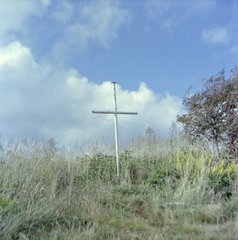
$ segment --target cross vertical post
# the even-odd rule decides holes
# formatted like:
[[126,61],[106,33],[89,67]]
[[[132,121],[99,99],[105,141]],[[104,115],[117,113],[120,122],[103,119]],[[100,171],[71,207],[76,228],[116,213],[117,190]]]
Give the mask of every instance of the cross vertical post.
[[120,179],[120,166],[119,151],[119,147],[118,130],[118,125],[117,108],[116,91],[116,82],[112,82],[113,86],[114,94],[114,108],[115,112],[114,117],[115,135],[115,144],[116,156],[117,172],[118,179]]
[[119,182],[120,180],[120,165],[119,152],[119,148],[118,131],[118,114],[131,115],[136,115],[139,113],[135,112],[121,112],[117,111],[117,106],[116,89],[116,82],[112,82],[113,86],[114,96],[114,111],[94,111],[93,109],[92,113],[105,114],[112,114],[114,115],[114,119],[115,137],[115,145],[116,157],[117,175]]

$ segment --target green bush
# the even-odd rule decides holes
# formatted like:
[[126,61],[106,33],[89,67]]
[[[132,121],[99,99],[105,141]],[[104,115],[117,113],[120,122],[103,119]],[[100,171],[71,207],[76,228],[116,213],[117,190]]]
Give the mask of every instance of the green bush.
[[233,181],[230,177],[228,173],[223,173],[225,174],[220,175],[216,173],[210,173],[209,176],[208,181],[208,185],[209,189],[212,189],[216,195],[218,195],[222,198],[227,198],[231,197],[232,193],[232,185]]
[[214,190],[215,194],[219,195],[223,198],[227,198],[231,197],[232,193],[232,187],[236,180],[237,180],[237,176],[238,164],[233,163],[235,162],[230,163],[224,160],[222,160],[219,165],[211,167],[209,172],[208,179],[208,186],[209,188]]
[[181,175],[177,170],[171,169],[158,169],[153,175],[149,177],[148,182],[153,186],[158,186],[162,187],[166,185],[169,185],[173,187],[171,188],[175,188],[179,181],[181,177]]
[[88,174],[89,179],[94,180],[99,179],[97,180],[103,181],[107,181],[105,182],[111,181],[115,181],[116,179],[116,161],[114,156],[102,154],[100,153],[101,154],[96,154],[96,155],[89,159]]

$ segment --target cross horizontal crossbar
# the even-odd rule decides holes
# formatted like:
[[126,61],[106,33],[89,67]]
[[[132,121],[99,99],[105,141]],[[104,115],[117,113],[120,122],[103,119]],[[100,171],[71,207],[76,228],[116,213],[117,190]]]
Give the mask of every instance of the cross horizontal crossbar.
[[135,112],[125,112],[111,111],[92,111],[92,113],[105,114],[121,114],[132,115],[136,115],[139,113]]

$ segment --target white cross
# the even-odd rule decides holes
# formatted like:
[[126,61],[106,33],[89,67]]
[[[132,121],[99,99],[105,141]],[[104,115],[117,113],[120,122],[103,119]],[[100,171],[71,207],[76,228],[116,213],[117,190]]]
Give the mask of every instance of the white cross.
[[114,91],[114,111],[94,111],[93,109],[92,113],[105,114],[114,114],[114,118],[115,136],[115,145],[116,155],[117,173],[118,179],[120,179],[120,167],[119,150],[118,131],[118,120],[117,115],[120,114],[132,115],[136,115],[139,113],[135,112],[121,112],[117,111],[117,107],[116,90],[116,82],[112,82]]

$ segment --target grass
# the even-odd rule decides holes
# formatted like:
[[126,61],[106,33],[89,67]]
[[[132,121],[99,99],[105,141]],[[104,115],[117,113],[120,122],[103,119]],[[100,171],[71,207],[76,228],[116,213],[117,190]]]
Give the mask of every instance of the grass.
[[45,141],[30,140],[15,144],[10,144],[1,150],[6,154],[0,162],[0,239],[40,239],[44,240],[49,239],[180,239],[235,239],[237,232],[238,189],[237,180],[238,165],[231,159],[225,158],[218,159],[208,150],[204,150],[203,146],[190,146],[182,139],[175,139],[168,141],[159,141],[155,139],[138,138],[133,140],[126,151],[121,155],[121,182],[117,183],[115,157],[109,153],[103,154],[96,152],[89,155],[83,154],[74,148],[57,147],[53,140]]

